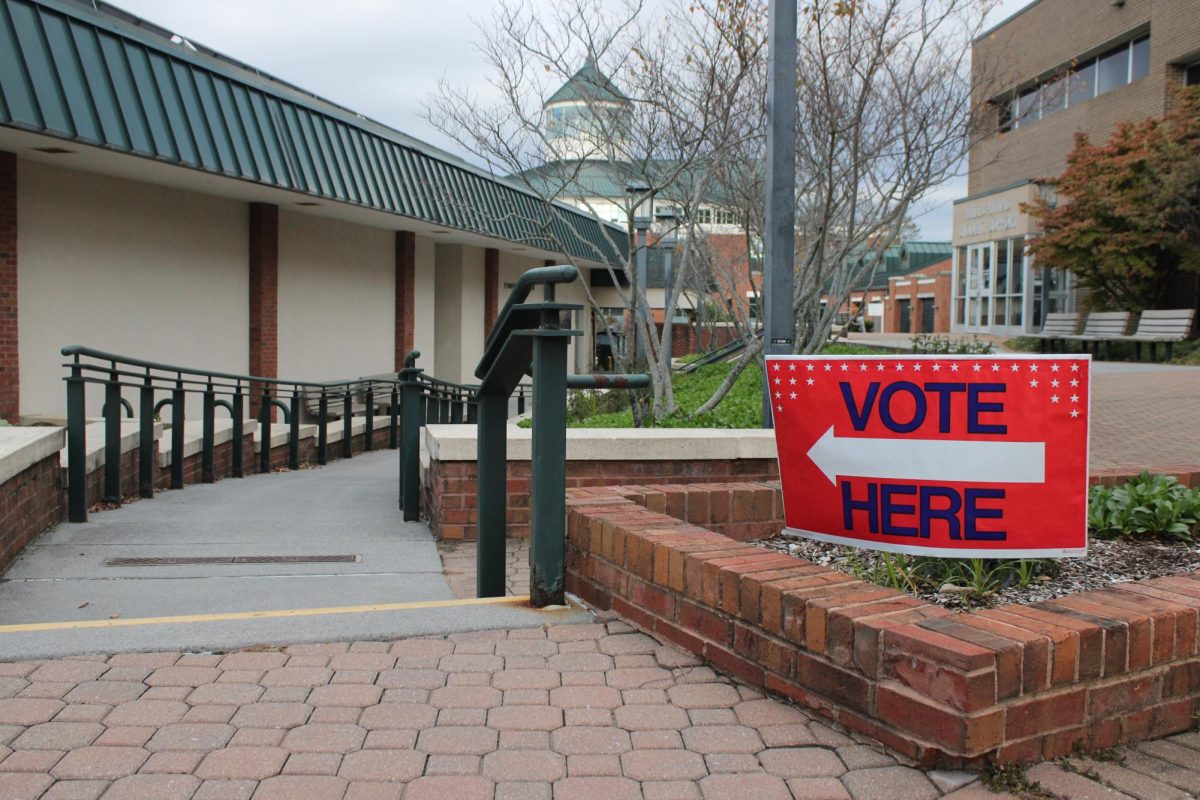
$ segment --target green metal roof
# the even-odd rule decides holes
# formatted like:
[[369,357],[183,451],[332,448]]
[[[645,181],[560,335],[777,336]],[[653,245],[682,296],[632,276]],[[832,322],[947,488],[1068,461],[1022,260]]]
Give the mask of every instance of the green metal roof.
[[[886,289],[890,278],[909,274],[925,267],[951,258],[953,249],[950,242],[908,241],[887,247],[883,252],[883,267],[877,266],[865,275],[859,283],[853,287],[853,291],[868,291]],[[859,263],[876,262],[880,255],[875,251],[868,251],[859,257]]]
[[[610,161],[606,159],[558,160],[515,174],[511,178],[532,187],[544,196],[592,198],[626,198],[629,184],[648,181],[658,186],[656,175],[667,175],[675,171],[677,162],[660,159],[648,159],[637,164]],[[656,202],[679,203],[692,199],[694,175],[685,171],[672,184],[659,189],[655,196]],[[709,185],[704,201],[717,206],[728,204],[720,188]]]
[[629,98],[600,70],[592,57],[588,57],[578,71],[573,75],[554,93],[544,102],[543,107],[560,102],[578,101],[597,102],[630,103]]
[[78,3],[67,0],[0,0],[0,124],[194,169],[385,212],[595,261],[621,263],[629,248],[625,231],[561,204],[550,207],[534,195],[453,156],[205,48],[199,48],[162,29],[103,3]]

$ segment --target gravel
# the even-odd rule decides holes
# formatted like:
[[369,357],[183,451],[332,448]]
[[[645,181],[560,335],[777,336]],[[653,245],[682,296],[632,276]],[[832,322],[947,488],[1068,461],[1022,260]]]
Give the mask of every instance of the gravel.
[[[933,587],[913,594],[926,601],[950,608],[961,608],[1013,604],[1028,604],[1089,590],[1107,588],[1113,584],[1200,570],[1200,544],[1137,540],[1130,538],[1109,540],[1093,539],[1089,544],[1087,557],[1080,559],[1060,559],[1025,587],[1011,586],[999,589],[983,598],[974,598],[953,586]],[[757,546],[785,553],[859,577],[864,566],[869,567],[881,554],[872,551],[801,538],[784,531],[776,537],[750,542]]]

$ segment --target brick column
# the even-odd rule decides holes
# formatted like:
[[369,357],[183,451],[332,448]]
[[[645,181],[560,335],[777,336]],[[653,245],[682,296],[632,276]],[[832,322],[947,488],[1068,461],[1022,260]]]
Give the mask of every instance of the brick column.
[[484,319],[484,333],[485,339],[490,333],[495,323],[498,311],[499,297],[499,250],[494,248],[486,248],[484,255],[485,278]]
[[[278,377],[278,207],[271,204],[251,203],[249,207],[249,373],[263,377]],[[261,385],[252,388],[251,412],[257,417],[259,412]]]
[[15,153],[0,151],[0,419],[15,422],[19,414],[18,294],[17,231],[17,163]]
[[[395,345],[394,368],[398,373],[403,367],[404,357],[414,348],[415,286],[415,233],[408,231],[397,231],[395,237]],[[433,354],[428,354],[431,359]]]

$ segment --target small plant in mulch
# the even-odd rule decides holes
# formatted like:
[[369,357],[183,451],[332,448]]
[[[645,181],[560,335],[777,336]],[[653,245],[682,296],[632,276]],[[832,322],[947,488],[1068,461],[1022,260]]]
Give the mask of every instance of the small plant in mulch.
[[1039,559],[943,559],[869,551],[805,539],[787,532],[757,544],[836,569],[866,581],[907,592],[947,608],[968,609],[1010,603],[1033,603],[1082,591],[1109,588],[1112,584],[1200,570],[1200,489],[1182,486],[1174,477],[1145,473],[1117,487],[1095,486],[1090,490],[1088,510],[1091,541],[1086,558],[1057,560]]
[[1008,793],[1026,800],[1068,800],[1063,797],[1042,787],[1038,782],[1030,779],[1027,774],[1028,766],[1023,764],[1010,763],[1006,764],[993,764],[988,766],[981,775],[982,782],[992,793]]

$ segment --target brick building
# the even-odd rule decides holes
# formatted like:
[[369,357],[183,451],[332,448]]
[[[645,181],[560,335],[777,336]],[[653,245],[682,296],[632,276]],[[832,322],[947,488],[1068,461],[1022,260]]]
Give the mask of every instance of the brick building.
[[[1047,313],[1075,309],[1078,300],[1070,273],[1033,264],[1023,245],[1027,238],[1038,234],[1037,224],[1020,207],[1037,196],[1039,179],[1062,173],[1076,132],[1084,132],[1094,141],[1105,141],[1119,122],[1164,114],[1174,85],[1200,83],[1200,5],[1194,0],[1037,0],[973,42],[973,107],[982,125],[969,151],[968,196],[954,202],[952,331],[983,332],[1014,335],[1038,330]],[[1196,287],[1181,287],[1181,302],[1196,302]]]

